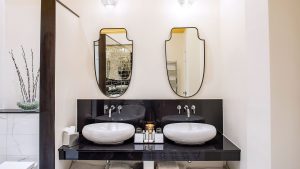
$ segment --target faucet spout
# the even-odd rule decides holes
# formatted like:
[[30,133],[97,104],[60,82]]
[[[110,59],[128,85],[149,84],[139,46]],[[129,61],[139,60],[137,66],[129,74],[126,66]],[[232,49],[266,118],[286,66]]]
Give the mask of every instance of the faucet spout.
[[110,119],[111,117],[111,113],[113,109],[114,111],[115,107],[116,106],[112,105],[111,106],[109,109],[109,114],[108,115]]
[[187,114],[187,117],[190,118],[190,110],[188,106],[186,105],[185,104],[184,108]]
[[111,118],[111,111],[113,110],[109,109],[109,112],[108,117]]

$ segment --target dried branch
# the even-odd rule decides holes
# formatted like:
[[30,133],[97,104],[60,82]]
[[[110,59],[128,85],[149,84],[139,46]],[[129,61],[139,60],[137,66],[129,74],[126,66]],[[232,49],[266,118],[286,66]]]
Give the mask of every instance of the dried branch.
[[34,84],[34,88],[33,101],[35,101],[36,97],[37,89],[39,88],[37,88],[39,80],[40,74],[40,70],[39,68],[37,74]]
[[34,78],[35,80],[34,71],[34,63],[33,59],[34,59],[33,51],[31,48],[31,62],[32,62],[31,66],[32,80],[32,101],[31,99],[32,103],[35,99],[34,96]]
[[25,87],[24,82],[18,67],[16,63],[15,56],[14,58],[13,50],[12,50],[9,52],[13,61],[16,71],[18,76],[19,82],[20,87],[22,96],[24,102],[28,100],[28,98]]
[[27,62],[25,52],[23,46],[21,46],[23,59],[24,59],[26,71],[27,78],[27,82],[28,86],[26,87],[28,87],[27,92],[29,97],[29,101],[28,99],[29,103],[31,100],[31,92],[29,91],[31,91],[30,76]]
[[[25,51],[23,47],[24,46],[21,46],[22,52],[22,56],[25,63],[25,66],[27,78],[27,84],[28,84],[27,89],[26,91],[26,86],[23,79],[21,72],[16,62],[15,55],[14,57],[13,50],[9,51],[9,53],[11,56],[19,81],[23,102],[32,102],[36,101],[37,90],[38,88],[40,74],[40,70],[39,68],[35,77],[34,68],[34,61],[33,63],[34,58],[34,54],[32,48],[31,51],[31,75],[30,77],[30,73],[27,60],[26,57]],[[32,85],[31,83],[32,81]]]

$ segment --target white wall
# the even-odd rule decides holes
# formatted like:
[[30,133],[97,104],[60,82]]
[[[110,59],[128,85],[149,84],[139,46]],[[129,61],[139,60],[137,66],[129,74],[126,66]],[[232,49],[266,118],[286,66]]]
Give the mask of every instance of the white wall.
[[223,62],[223,78],[222,82],[224,105],[224,131],[225,135],[238,145],[242,150],[242,158],[241,162],[229,163],[233,169],[237,168],[246,169],[271,169],[271,157],[270,120],[271,116],[270,111],[270,76],[269,67],[270,63],[269,58],[268,16],[268,0],[222,0],[221,5],[221,50]]
[[248,78],[246,75],[248,70],[244,67],[247,65],[247,58],[245,54],[245,5],[245,0],[221,0],[220,9],[220,47],[223,66],[222,67],[222,86],[223,94],[222,98],[224,102],[223,108],[224,112],[224,134],[241,148],[241,162],[230,163],[230,167],[233,169],[247,169],[247,135],[246,131],[247,119],[247,97],[246,93],[248,89],[247,84]]
[[249,86],[248,91],[247,120],[247,144],[248,154],[247,164],[249,169],[255,168],[258,169],[271,169],[271,114],[270,81],[270,64],[269,41],[269,25],[268,0],[246,0],[246,51],[248,60],[248,84]]
[[[17,108],[16,103],[22,99],[20,89],[16,72],[12,61],[10,56],[8,52],[13,49],[17,62],[20,66],[21,72],[25,72],[20,46],[23,45],[27,55],[28,60],[29,60],[31,64],[31,56],[30,50],[33,49],[35,58],[34,60],[36,71],[39,66],[40,50],[40,12],[41,0],[5,0],[5,15],[1,16],[1,17],[5,16],[5,22],[1,26],[5,26],[3,28],[5,33],[5,37],[1,37],[1,41],[4,42],[4,48],[2,48],[1,60],[0,65],[2,74],[1,85],[2,90],[1,97],[3,97],[0,103],[1,108]],[[25,81],[26,85],[27,83],[26,79]],[[25,77],[25,74],[22,75]]]
[[[5,46],[5,0],[0,0],[0,65],[2,65],[4,56]],[[3,92],[4,92],[2,87],[0,87],[0,108],[2,108],[4,107],[3,98]],[[4,70],[2,66],[0,66],[0,81],[3,82]],[[1,84],[0,86],[2,86]]]
[[278,0],[269,0],[270,28],[271,73],[272,123],[272,169],[279,169],[283,168],[290,169],[299,169],[300,167],[299,155],[300,147],[299,143],[300,137],[299,128],[300,130],[300,78],[299,74],[300,70],[300,13],[300,0],[288,0],[284,1]]
[[[78,98],[95,98],[99,93],[93,69],[93,55],[88,51],[86,39],[84,38],[79,19],[57,3],[56,7],[57,11],[56,16],[56,73],[55,81],[56,92],[56,106],[55,110],[56,114],[55,119],[55,128],[56,150],[62,145],[62,132],[64,127],[76,125],[76,102]],[[58,151],[56,151],[57,155],[56,156],[56,169],[69,169],[69,161],[58,161]]]

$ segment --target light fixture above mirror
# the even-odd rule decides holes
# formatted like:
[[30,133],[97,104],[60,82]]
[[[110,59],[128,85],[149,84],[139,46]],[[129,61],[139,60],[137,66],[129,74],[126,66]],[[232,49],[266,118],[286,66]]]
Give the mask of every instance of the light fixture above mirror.
[[118,1],[119,0],[101,0],[103,5],[106,7],[113,7],[117,5]]
[[194,4],[196,0],[178,0],[178,1],[181,6],[192,5]]

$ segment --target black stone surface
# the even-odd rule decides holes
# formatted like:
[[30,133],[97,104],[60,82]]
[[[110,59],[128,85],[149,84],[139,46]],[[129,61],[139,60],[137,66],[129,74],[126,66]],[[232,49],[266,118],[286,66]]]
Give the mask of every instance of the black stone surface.
[[[126,120],[124,122],[132,124],[136,127],[144,128],[145,122],[154,122],[157,127],[162,127],[168,123],[172,123],[175,121],[165,120],[169,116],[179,115],[177,108],[178,104],[182,107],[180,115],[186,116],[187,117],[187,113],[182,109],[186,104],[190,107],[195,104],[196,110],[195,115],[190,109],[192,118],[180,118],[177,122],[191,122],[191,119],[197,119],[193,122],[200,122],[209,124],[214,125],[219,132],[223,134],[223,105],[221,99],[196,99],[190,100],[186,99],[170,100],[111,100],[113,99],[105,100],[77,100],[77,111],[78,115],[77,122],[77,129],[80,134],[85,125],[93,123],[106,122],[110,120],[107,120],[108,115],[104,113],[104,105],[110,106],[113,105],[116,107],[119,105],[136,105],[143,106],[146,110],[144,118],[139,118],[135,120],[130,121]],[[122,122],[121,120],[116,120],[119,119],[115,117],[111,118],[111,122]],[[121,112],[121,116],[126,115],[128,110],[123,110],[126,112]],[[117,110],[115,109],[111,114],[115,114]],[[102,121],[100,119],[106,119]]]
[[39,113],[39,110],[33,111],[26,111],[19,109],[0,109],[0,114],[7,114],[11,113],[20,114],[34,114]]
[[83,144],[69,148],[70,147],[62,146],[59,150],[59,159],[62,160],[127,160],[156,161],[240,161],[240,149],[227,139],[227,138],[220,134],[218,134],[217,137],[203,145],[194,146],[180,145],[172,142],[168,140],[163,144],[134,144],[130,141],[126,143],[119,145],[99,145],[91,143]]
[[[206,99],[190,100],[186,99],[174,100],[110,100],[78,100],[77,103],[77,129],[80,134],[78,146],[70,147],[62,146],[59,150],[59,156],[60,160],[115,160],[170,161],[240,161],[240,149],[223,136],[223,107],[221,99]],[[196,122],[214,125],[218,131],[218,135],[212,140],[202,145],[192,146],[180,145],[166,139],[164,144],[133,144],[133,138],[120,145],[97,145],[85,139],[81,134],[83,127],[88,124],[94,123],[109,122],[124,122],[132,124],[136,127],[144,128],[144,126],[147,122],[151,122],[155,124],[156,128],[159,127],[163,128],[167,124],[176,122]],[[113,105],[116,107],[121,104],[124,107],[129,106],[120,113],[112,112],[112,117],[108,119],[108,115],[104,113],[104,105],[110,106]],[[135,109],[130,109],[130,105],[138,105],[144,107],[145,113],[140,115],[130,116],[130,118],[124,118],[128,115],[132,114]],[[182,109],[186,105],[190,106],[195,105],[196,109],[195,115],[191,109],[191,117],[187,118],[186,112]],[[181,112],[179,115],[177,108],[178,104],[182,106]]]

